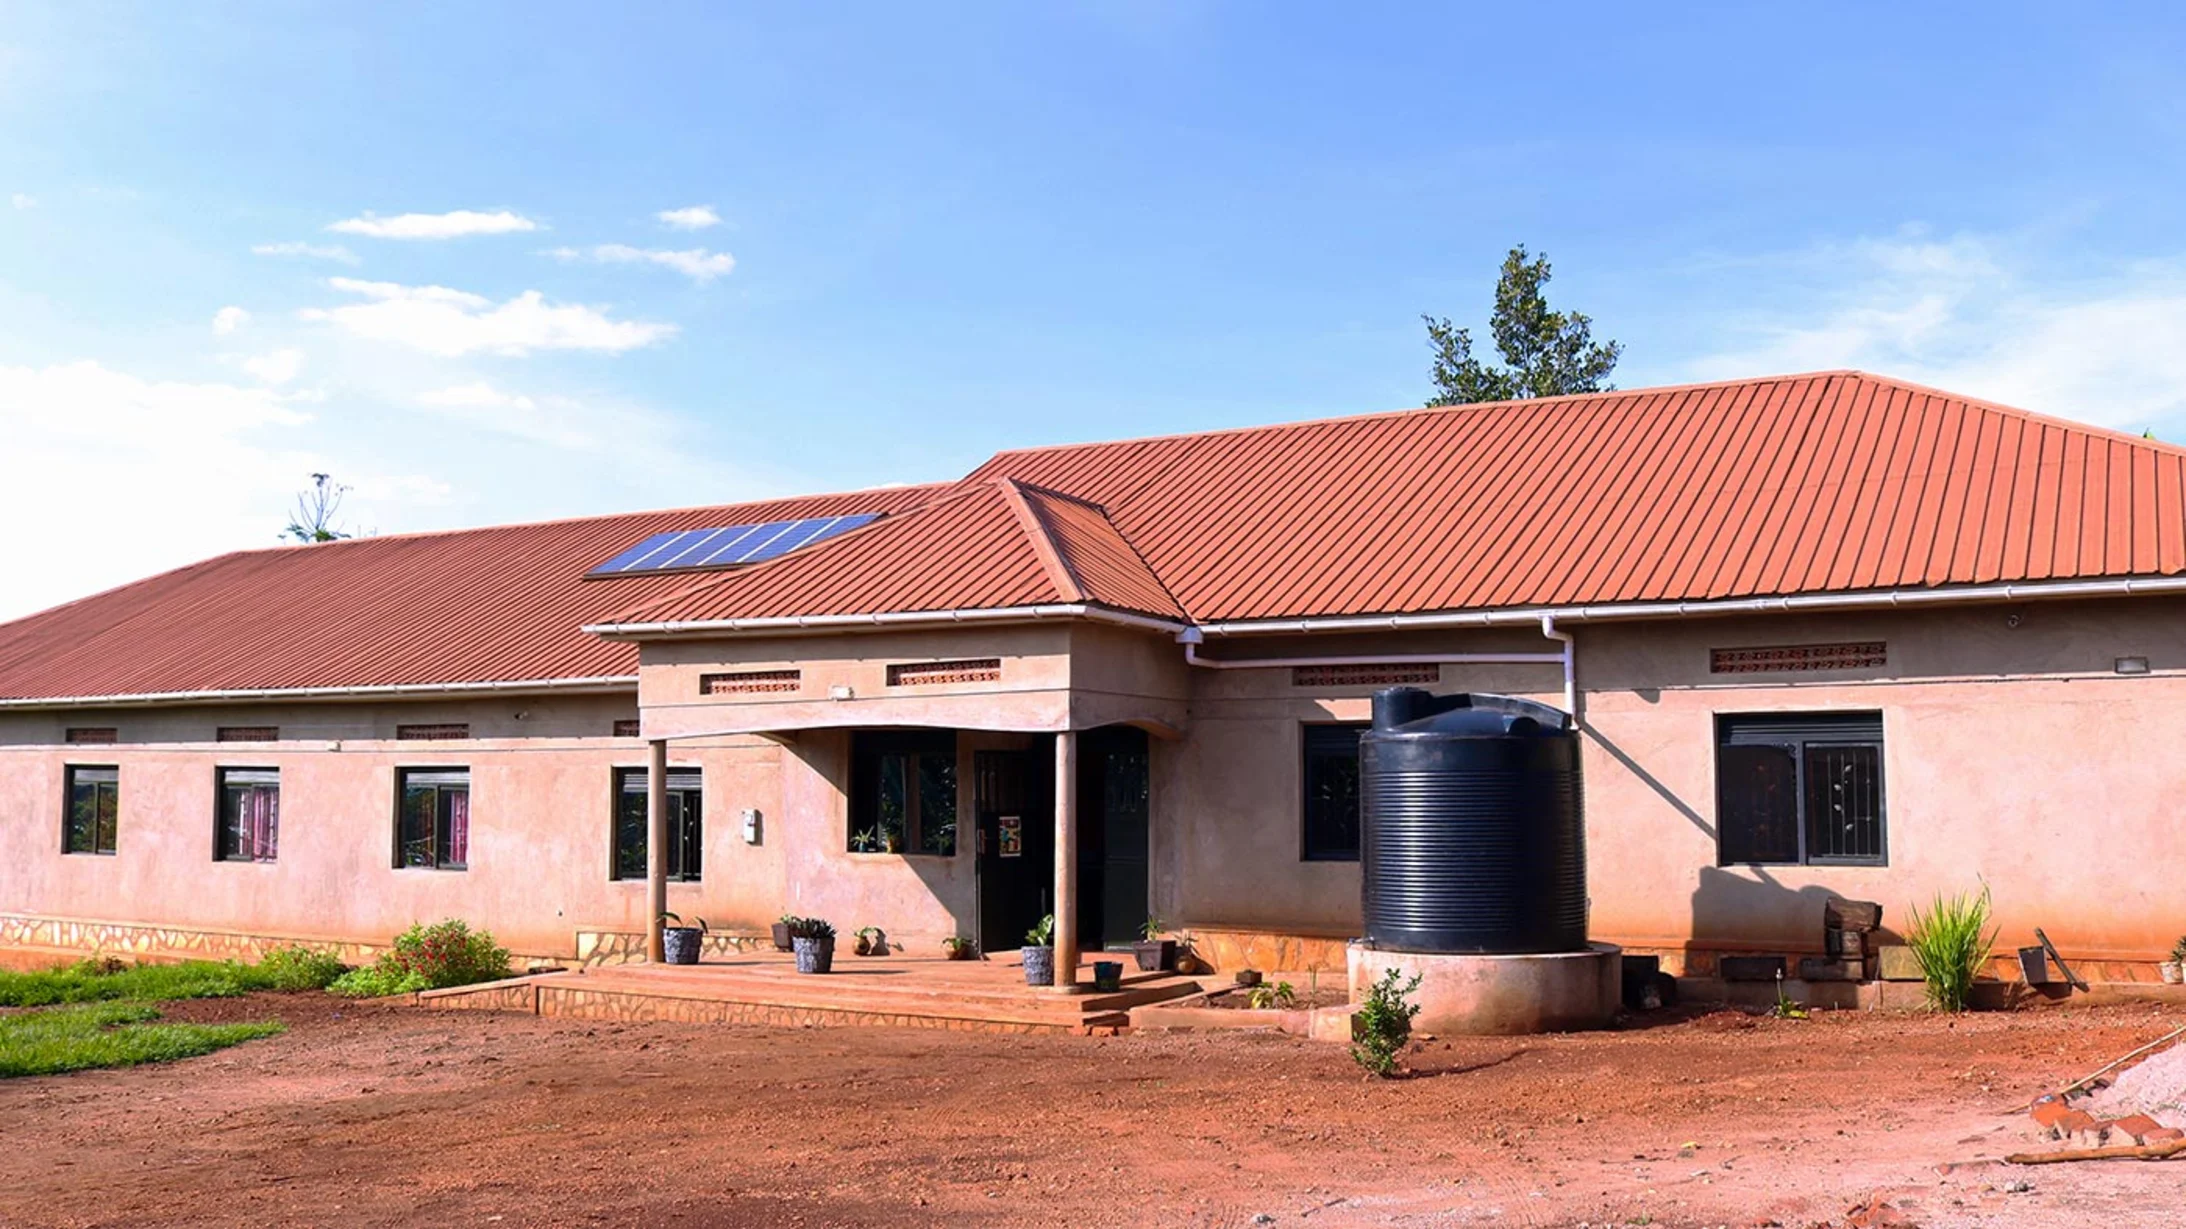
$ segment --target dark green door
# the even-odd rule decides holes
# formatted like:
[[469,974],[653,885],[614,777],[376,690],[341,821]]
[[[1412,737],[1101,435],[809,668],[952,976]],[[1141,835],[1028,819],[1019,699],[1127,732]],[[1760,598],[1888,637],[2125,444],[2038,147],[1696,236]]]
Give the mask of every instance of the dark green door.
[[1147,734],[1136,728],[1118,726],[1090,731],[1081,736],[1079,763],[1079,879],[1081,943],[1087,951],[1126,946],[1137,939],[1148,910],[1150,794]]
[[979,918],[978,938],[982,952],[1005,953],[1023,945],[1026,932],[1051,910],[1054,884],[1053,741],[1041,738],[1028,750],[993,750],[974,753]]

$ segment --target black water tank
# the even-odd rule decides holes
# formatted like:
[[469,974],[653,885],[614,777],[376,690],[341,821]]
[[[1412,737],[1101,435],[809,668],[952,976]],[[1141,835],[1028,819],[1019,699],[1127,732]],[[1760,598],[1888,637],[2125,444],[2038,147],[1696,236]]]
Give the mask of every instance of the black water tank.
[[1365,938],[1379,948],[1427,952],[1538,953],[1586,948],[1586,892],[1579,745],[1567,715],[1552,707],[1509,697],[1482,695],[1435,696],[1414,688],[1393,688],[1375,695],[1373,727],[1360,737]]

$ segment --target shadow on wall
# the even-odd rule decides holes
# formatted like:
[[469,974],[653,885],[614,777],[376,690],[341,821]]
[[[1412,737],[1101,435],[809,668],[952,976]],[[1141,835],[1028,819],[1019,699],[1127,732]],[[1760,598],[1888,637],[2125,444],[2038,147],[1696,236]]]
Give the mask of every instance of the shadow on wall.
[[1698,810],[1676,793],[1616,744],[1591,727],[1581,726],[1581,732],[1635,778],[1643,783],[1687,821],[1713,841],[1717,838],[1716,828]]
[[[959,853],[951,856],[850,853],[854,822],[839,809],[838,801],[852,795],[852,736],[849,730],[805,732],[784,746],[784,755],[799,760],[810,775],[805,784],[820,790],[795,802],[785,789],[782,822],[768,835],[786,842],[785,871],[788,880],[781,886],[785,912],[822,916],[837,926],[839,947],[848,952],[855,931],[870,926],[885,932],[891,950],[940,956],[941,948],[928,944],[922,951],[916,940],[927,931],[964,934],[972,913],[972,879],[962,843],[971,838],[971,826],[960,823],[956,835]],[[850,875],[841,874],[814,848],[799,848],[799,843],[815,839],[864,865]],[[788,813],[802,805],[808,814],[794,819]],[[815,825],[807,821],[812,813],[829,817]],[[900,875],[907,868],[917,886]]]
[[1691,900],[1693,946],[1767,953],[1822,953],[1825,905],[1842,895],[1818,884],[1794,889],[1775,880],[1764,867],[1702,867]]

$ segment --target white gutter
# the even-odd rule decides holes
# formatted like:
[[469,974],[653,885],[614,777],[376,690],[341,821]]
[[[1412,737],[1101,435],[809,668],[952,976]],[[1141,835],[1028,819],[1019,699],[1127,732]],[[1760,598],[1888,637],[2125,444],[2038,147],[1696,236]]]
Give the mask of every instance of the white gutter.
[[1199,624],[1195,630],[1206,636],[1252,635],[1534,625],[1544,618],[1566,623],[1814,611],[1861,610],[2054,599],[2186,594],[2186,576],[2094,581],[2028,582],[1942,589],[1902,590],[1671,602],[1621,603],[1413,614],[1226,621]]
[[1425,653],[1232,659],[1211,659],[1200,656],[1198,649],[1204,638],[1203,628],[1188,628],[1178,633],[1176,639],[1184,645],[1187,665],[1222,670],[1287,668],[1321,666],[1362,666],[1448,664],[1526,664],[1559,665],[1563,673],[1565,710],[1576,718],[1576,696],[1574,646],[1572,634],[1556,630],[1552,616],[1540,617],[1541,635],[1561,643],[1560,652],[1513,652]]
[[0,710],[58,707],[114,707],[193,703],[248,702],[307,700],[368,700],[378,698],[424,699],[438,697],[460,698],[485,694],[517,694],[624,691],[636,688],[637,675],[504,681],[183,691],[37,698],[0,698]]
[[994,608],[915,612],[674,621],[647,623],[613,623],[584,625],[582,631],[604,637],[670,636],[733,633],[819,631],[997,622],[1021,622],[1063,618],[1084,619],[1147,630],[1181,633],[1190,629],[1185,622],[1138,615],[1082,602]]

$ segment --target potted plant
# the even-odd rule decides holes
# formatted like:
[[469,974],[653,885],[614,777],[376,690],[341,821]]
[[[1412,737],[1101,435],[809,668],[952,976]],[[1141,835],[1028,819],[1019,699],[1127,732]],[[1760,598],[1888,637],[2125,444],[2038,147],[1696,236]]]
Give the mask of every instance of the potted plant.
[[1052,945],[1055,917],[1050,913],[1035,927],[1026,933],[1026,945],[1020,949],[1027,986],[1054,985],[1054,951]]
[[1093,985],[1096,992],[1110,993],[1121,990],[1123,964],[1119,961],[1094,961],[1093,966]]
[[2181,937],[2171,951],[2169,960],[2159,964],[2160,979],[2167,984],[2179,984],[2186,979],[2186,937]]
[[825,974],[831,971],[836,932],[832,924],[821,918],[802,918],[797,920],[792,939],[797,973],[803,974]]
[[857,940],[854,951],[860,956],[882,956],[888,953],[889,947],[885,934],[879,927],[867,926],[854,932]]
[[662,925],[664,963],[675,965],[694,965],[698,963],[704,936],[709,928],[703,918],[695,919],[697,925],[685,926],[680,916],[672,912],[663,912],[657,919]]
[[1176,940],[1160,938],[1166,923],[1157,917],[1148,916],[1141,928],[1142,939],[1132,946],[1138,969],[1143,972],[1173,971],[1176,966]]
[[960,961],[974,959],[977,955],[977,949],[972,940],[961,936],[950,936],[941,941],[947,959]]
[[772,925],[772,938],[775,949],[780,952],[789,952],[793,950],[793,935],[796,925],[801,920],[794,915],[784,914]]

